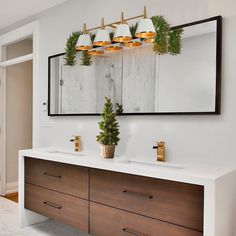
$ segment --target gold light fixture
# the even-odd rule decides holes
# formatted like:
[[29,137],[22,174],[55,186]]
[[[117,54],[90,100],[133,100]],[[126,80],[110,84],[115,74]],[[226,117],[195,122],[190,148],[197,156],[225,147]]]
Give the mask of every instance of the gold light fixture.
[[106,46],[111,44],[111,39],[109,33],[105,28],[104,22],[104,18],[102,18],[101,24],[101,28],[97,31],[95,39],[93,45],[96,46]]
[[153,38],[156,34],[155,28],[151,19],[149,18],[147,18],[147,13],[146,6],[144,6],[144,8],[143,19],[142,19],[139,21],[135,36],[139,38]]
[[148,38],[144,39],[144,42],[147,43],[153,43],[155,40],[154,36],[153,38]]
[[104,54],[104,52],[103,48],[94,48],[90,50],[89,49],[88,54],[91,55],[95,56],[102,55]]
[[124,46],[127,47],[131,48],[134,47],[138,47],[142,45],[141,39],[139,38],[135,39],[134,39],[128,42],[124,43]]
[[79,36],[79,38],[76,45],[76,50],[88,50],[93,48],[91,38],[89,33],[88,35],[88,32],[86,28],[86,24],[84,24],[83,30],[83,34]]
[[116,52],[114,51],[119,51],[123,49],[120,43],[115,43],[117,44],[113,44],[107,47],[105,47],[105,50],[107,51]]
[[129,26],[124,20],[124,15],[122,11],[121,16],[121,21],[117,28],[116,28],[113,40],[115,42],[127,42],[131,40],[132,40],[132,38]]

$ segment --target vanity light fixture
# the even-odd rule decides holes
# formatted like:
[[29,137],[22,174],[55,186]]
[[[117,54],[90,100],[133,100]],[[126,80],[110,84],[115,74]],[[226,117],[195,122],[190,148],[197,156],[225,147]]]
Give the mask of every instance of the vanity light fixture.
[[95,56],[98,55],[103,55],[104,53],[104,51],[102,47],[98,47],[100,48],[94,48],[90,50],[88,50],[88,54],[91,55]]
[[93,45],[96,46],[106,46],[111,44],[111,39],[109,33],[105,28],[104,22],[104,18],[102,18],[101,24],[101,28],[97,31],[95,39]]
[[113,52],[118,51],[123,49],[123,47],[121,45],[121,43],[117,43],[113,44],[107,47],[104,48],[106,49],[104,50]]
[[79,36],[79,38],[77,42],[76,49],[77,50],[88,50],[93,48],[91,39],[90,35],[87,30],[86,28],[86,24],[84,24],[83,30],[83,34]]
[[151,19],[149,18],[147,18],[147,13],[146,6],[144,6],[144,8],[143,19],[142,19],[139,21],[135,36],[139,38],[153,38],[156,34],[155,28]]
[[113,40],[115,42],[127,42],[132,40],[132,38],[129,26],[124,20],[124,15],[122,11],[121,15],[121,19],[120,23],[116,29],[115,32]]
[[138,47],[142,45],[141,39],[139,38],[135,39],[134,39],[128,42],[125,42],[124,45],[126,47],[132,48],[133,47]]
[[154,36],[153,38],[148,38],[144,39],[144,42],[147,43],[153,43],[155,40]]

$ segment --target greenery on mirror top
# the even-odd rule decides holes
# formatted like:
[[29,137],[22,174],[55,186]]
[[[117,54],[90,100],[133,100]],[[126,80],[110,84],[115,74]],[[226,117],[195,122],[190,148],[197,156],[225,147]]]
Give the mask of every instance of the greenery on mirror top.
[[[151,19],[154,25],[156,31],[156,35],[154,39],[153,46],[153,52],[159,55],[163,55],[167,54],[176,55],[181,54],[182,46],[182,37],[183,29],[181,28],[172,30],[167,20],[162,16],[152,16]],[[79,31],[78,32],[74,32],[68,37],[65,50],[65,65],[72,66],[76,64],[76,54],[77,56],[76,44],[79,37],[83,32]],[[90,66],[92,63],[92,56],[88,57],[88,53],[83,52],[80,59],[80,65]],[[138,23],[130,26],[130,29],[132,37],[135,38],[135,34],[138,24]],[[91,34],[91,39],[93,43],[95,38],[95,34]],[[111,32],[110,34],[111,40],[113,37],[115,32]]]
[[101,115],[103,119],[103,120],[99,122],[100,133],[98,134],[96,138],[99,143],[105,145],[117,145],[120,139],[119,136],[119,125],[116,119],[116,114],[117,113],[113,112],[113,105],[110,98],[106,97],[105,98],[105,102],[102,114]]
[[80,59],[80,65],[85,66],[89,66],[93,64],[92,57],[88,52],[89,51],[83,51],[81,56]]

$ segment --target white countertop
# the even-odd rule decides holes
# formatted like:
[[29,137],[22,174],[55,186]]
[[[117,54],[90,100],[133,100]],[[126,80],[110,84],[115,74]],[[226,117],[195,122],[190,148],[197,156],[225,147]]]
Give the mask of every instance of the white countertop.
[[[211,183],[215,181],[221,177],[235,170],[236,169],[230,166],[225,166],[213,164],[199,163],[168,163],[170,162],[162,163],[158,163],[153,160],[153,163],[147,162],[143,159],[140,163],[136,162],[129,162],[124,158],[106,159],[102,159],[99,155],[82,153],[77,153],[72,151],[68,152],[65,149],[64,152],[57,148],[41,148],[39,149],[35,149],[23,150],[19,152],[19,157],[25,156],[40,159],[64,163],[87,167],[100,169],[114,171],[124,173],[137,175],[156,178],[177,181],[181,182],[194,184],[205,185]],[[54,152],[54,150],[60,150],[60,152]]]

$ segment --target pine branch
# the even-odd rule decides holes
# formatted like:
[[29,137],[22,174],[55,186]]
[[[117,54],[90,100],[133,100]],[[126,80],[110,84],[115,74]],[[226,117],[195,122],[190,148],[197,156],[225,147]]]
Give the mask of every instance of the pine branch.
[[77,32],[73,32],[69,37],[67,40],[65,51],[65,65],[67,65],[72,66],[76,64],[76,55],[77,53],[76,48],[76,44],[80,35],[81,35],[81,31]]
[[169,32],[169,37],[168,52],[172,55],[176,55],[181,53],[182,45],[181,41],[182,37],[181,38],[183,31],[183,29],[181,28],[177,29],[176,29]]
[[81,56],[80,59],[80,65],[84,66],[88,66],[92,65],[93,61],[92,60],[92,56],[87,52],[89,51],[83,51]]

